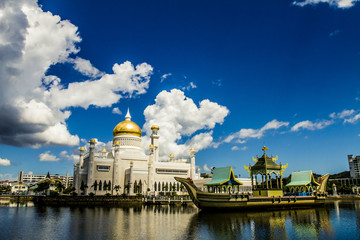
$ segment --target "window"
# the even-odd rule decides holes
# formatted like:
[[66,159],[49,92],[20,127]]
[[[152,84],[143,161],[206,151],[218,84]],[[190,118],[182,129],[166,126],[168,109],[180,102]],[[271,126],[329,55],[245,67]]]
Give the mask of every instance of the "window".
[[185,175],[189,172],[187,170],[171,169],[161,169],[157,168],[156,171],[157,173],[162,174],[178,174]]
[[99,184],[99,191],[103,190],[102,189],[102,181],[100,179]]
[[110,170],[110,166],[102,165],[97,165],[97,171],[104,172],[109,172]]

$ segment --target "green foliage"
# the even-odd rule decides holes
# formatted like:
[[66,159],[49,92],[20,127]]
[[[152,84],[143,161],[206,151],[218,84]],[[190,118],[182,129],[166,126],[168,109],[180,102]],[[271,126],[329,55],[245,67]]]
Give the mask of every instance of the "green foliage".
[[61,192],[64,188],[65,190],[65,186],[61,183],[63,182],[57,181],[55,183],[55,188],[57,192]]
[[75,191],[75,188],[71,185],[70,185],[62,191],[64,192],[62,193],[66,194],[70,194],[70,193]]
[[143,195],[141,193],[137,193],[138,198],[139,197],[142,197]]
[[59,193],[55,191],[51,190],[50,192],[50,196],[55,197],[55,196],[59,196]]
[[111,196],[111,193],[106,193],[105,196]]
[[350,171],[343,171],[345,172],[341,172],[336,174],[330,175],[330,179],[344,178],[348,178],[352,177],[350,175]]
[[33,191],[35,192],[43,192],[49,189],[50,185],[50,181],[48,180],[44,180],[46,181],[38,182],[37,185],[38,187]]
[[90,198],[91,197],[95,196],[95,193],[91,192],[89,194]]
[[4,193],[9,192],[11,191],[11,187],[9,186],[0,186],[0,193]]

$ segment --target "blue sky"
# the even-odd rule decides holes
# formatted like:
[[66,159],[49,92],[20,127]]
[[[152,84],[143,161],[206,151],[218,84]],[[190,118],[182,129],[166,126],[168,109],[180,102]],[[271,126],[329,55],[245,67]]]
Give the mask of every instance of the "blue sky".
[[269,147],[268,153],[280,156],[278,162],[289,163],[285,176],[293,171],[310,169],[318,173],[335,173],[348,170],[347,154],[360,155],[360,106],[360,27],[360,2],[344,0],[268,1],[263,0],[239,1],[104,1],[100,2],[56,0],[48,1],[21,0],[16,2],[6,1],[0,8],[0,52],[2,57],[0,75],[0,179],[15,179],[19,170],[41,174],[71,172],[77,156],[77,149],[92,138],[98,138],[99,147],[108,147],[114,125],[123,120],[128,106],[133,119],[143,130],[143,141],[146,148],[150,124],[159,124],[162,142],[161,151],[163,158],[172,153],[179,157],[187,157],[188,149],[193,146],[198,149],[196,162],[204,171],[211,166],[234,166],[236,174],[247,177],[243,165],[253,164],[251,157],[260,154],[263,145]]

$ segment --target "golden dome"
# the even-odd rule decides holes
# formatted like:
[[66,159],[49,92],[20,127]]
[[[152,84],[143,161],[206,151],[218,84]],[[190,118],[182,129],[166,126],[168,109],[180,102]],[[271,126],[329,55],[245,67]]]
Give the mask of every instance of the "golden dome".
[[174,156],[173,152],[171,155],[170,153],[170,157],[174,157]]
[[140,128],[137,124],[132,121],[131,122],[131,117],[128,110],[127,116],[126,114],[125,119],[125,120],[116,125],[113,131],[113,136],[124,135],[134,135],[140,137],[142,136],[142,133]]
[[192,152],[196,150],[193,148],[190,149],[191,153]]
[[151,130],[159,130],[159,126],[155,125],[154,124],[151,128]]
[[119,141],[115,141],[114,145],[115,144],[116,145],[120,145],[120,142]]
[[80,147],[81,152],[82,151],[85,151],[85,147]]
[[106,152],[108,151],[104,148],[103,147],[102,152]]

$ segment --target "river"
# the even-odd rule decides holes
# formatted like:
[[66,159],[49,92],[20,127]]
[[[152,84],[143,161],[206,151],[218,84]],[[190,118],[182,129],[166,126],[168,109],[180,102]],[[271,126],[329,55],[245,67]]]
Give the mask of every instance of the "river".
[[32,240],[39,239],[130,239],[158,239],[162,240],[175,239],[273,239],[281,240],[286,239],[360,239],[360,201],[335,201],[327,203],[323,208],[260,212],[240,212],[214,213],[200,211],[194,207],[148,206],[133,208],[110,208],[96,207],[92,208],[48,207],[0,207],[0,239],[28,239]]

